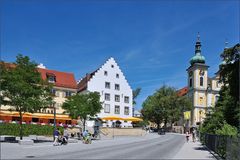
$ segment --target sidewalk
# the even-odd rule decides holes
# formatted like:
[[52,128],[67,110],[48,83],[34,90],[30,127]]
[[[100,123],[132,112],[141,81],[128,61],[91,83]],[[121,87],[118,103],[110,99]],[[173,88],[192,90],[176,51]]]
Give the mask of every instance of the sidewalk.
[[174,157],[173,159],[203,159],[216,160],[216,158],[209,152],[207,148],[202,145],[199,141],[195,142],[195,143],[190,140],[188,143],[186,141],[183,146],[179,151]]

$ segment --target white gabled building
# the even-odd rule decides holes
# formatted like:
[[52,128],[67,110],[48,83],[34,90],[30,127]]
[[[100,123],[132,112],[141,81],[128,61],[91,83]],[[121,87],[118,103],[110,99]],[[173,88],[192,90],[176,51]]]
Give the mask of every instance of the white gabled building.
[[[82,78],[78,84],[78,92],[99,92],[100,96],[100,101],[103,102],[103,107],[101,111],[98,115],[99,118],[110,116],[116,116],[124,118],[128,117],[132,117],[132,90],[127,81],[123,73],[118,65],[114,59],[115,58],[109,58],[100,68]],[[127,127],[132,126],[130,122],[122,121],[121,122],[122,127]],[[113,121],[109,121],[108,120],[107,125],[111,126]]]

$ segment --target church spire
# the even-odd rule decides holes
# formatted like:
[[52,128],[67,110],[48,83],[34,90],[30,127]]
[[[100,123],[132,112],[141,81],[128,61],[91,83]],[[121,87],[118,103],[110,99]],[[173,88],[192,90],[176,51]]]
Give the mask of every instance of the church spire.
[[197,39],[195,47],[195,54],[199,53],[200,55],[201,53],[201,46],[200,35],[198,31]]
[[195,54],[190,60],[190,64],[192,65],[196,63],[200,63],[205,64],[205,57],[201,55],[201,46],[200,35],[198,31],[197,40],[195,46]]

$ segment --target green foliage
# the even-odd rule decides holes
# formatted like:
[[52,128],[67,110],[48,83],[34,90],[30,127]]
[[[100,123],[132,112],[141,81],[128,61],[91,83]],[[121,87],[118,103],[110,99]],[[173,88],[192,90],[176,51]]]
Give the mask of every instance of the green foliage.
[[237,136],[237,128],[228,124],[225,122],[224,121],[223,127],[222,125],[221,129],[217,129],[216,132],[217,135],[222,135],[233,136]]
[[19,111],[20,117],[20,136],[22,140],[21,124],[22,120],[22,115],[24,112],[28,112],[32,113],[49,106],[52,103],[52,99],[50,95],[50,85],[44,81],[42,79],[40,74],[37,70],[37,65],[34,61],[30,61],[29,57],[20,55],[18,55],[15,63],[11,66],[3,62],[1,64],[1,74],[0,85],[3,92],[0,96],[1,104],[8,105],[12,106],[13,110]]
[[146,119],[159,125],[159,124],[163,122],[166,124],[167,122],[174,123],[174,122],[179,120],[181,115],[182,115],[183,111],[188,110],[191,108],[191,101],[186,97],[181,97],[177,96],[177,93],[175,89],[171,87],[163,86],[152,95],[150,96],[144,101],[143,106],[142,112],[144,119]]
[[204,122],[200,128],[200,131],[204,133],[215,134],[216,130],[220,129],[222,126],[224,122],[224,117],[222,112],[216,110],[219,108],[214,108],[216,109],[213,109],[211,113],[207,114],[206,118],[205,118]]
[[221,80],[224,84],[224,86],[222,89],[223,95],[219,94],[226,100],[223,100],[221,104],[218,105],[223,108],[223,112],[224,112],[227,123],[240,129],[239,123],[240,117],[239,93],[239,64],[240,44],[236,44],[235,46],[228,49],[225,49],[221,56],[224,60],[226,63],[225,65],[221,65],[220,68],[220,74]]
[[[211,114],[207,115],[202,127],[202,131],[206,133],[231,135],[234,134],[235,136],[235,127],[239,129],[240,131],[239,120],[240,122],[240,117],[239,94],[239,61],[240,45],[236,44],[233,48],[225,49],[221,56],[224,60],[226,64],[220,66],[220,79],[223,83],[224,85],[221,89],[219,93],[220,96],[215,107],[215,108]],[[228,132],[229,130],[229,134],[225,133]]]
[[1,89],[3,92],[1,96],[2,104],[9,105],[15,108],[16,111],[23,112],[29,112],[33,113],[42,108],[49,106],[52,101],[49,91],[49,86],[42,79],[40,74],[37,70],[37,65],[34,61],[30,61],[29,57],[20,55],[18,55],[17,58],[16,63],[14,63],[15,67],[9,68],[5,63],[1,63],[1,82],[0,80]]
[[68,113],[71,118],[76,119],[79,117],[83,120],[84,120],[84,128],[85,126],[85,122],[88,117],[91,116],[91,117],[96,116],[96,114],[100,112],[102,108],[102,104],[100,101],[100,97],[99,93],[95,92],[89,92],[91,93],[81,94],[77,94],[70,97],[64,102],[62,108],[65,109],[65,113]]
[[140,93],[141,92],[141,88],[136,88],[136,89],[132,91],[132,93],[133,97],[132,95],[133,101],[133,105],[136,105],[136,99],[137,97]]
[[[53,126],[43,125],[26,124],[22,124],[23,136],[33,135],[37,135],[52,136],[53,134],[54,128]],[[13,124],[9,123],[9,124],[2,123],[1,125],[0,123],[0,134],[3,135],[11,135],[18,136],[19,134],[19,130],[20,126],[17,124]],[[60,130],[63,134],[63,127],[59,127]]]

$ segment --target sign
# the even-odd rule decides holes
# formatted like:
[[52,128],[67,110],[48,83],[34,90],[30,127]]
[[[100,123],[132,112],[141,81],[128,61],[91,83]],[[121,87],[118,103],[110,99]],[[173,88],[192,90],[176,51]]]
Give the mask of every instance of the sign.
[[184,118],[185,120],[189,120],[191,116],[191,111],[187,111],[185,112],[184,113]]

